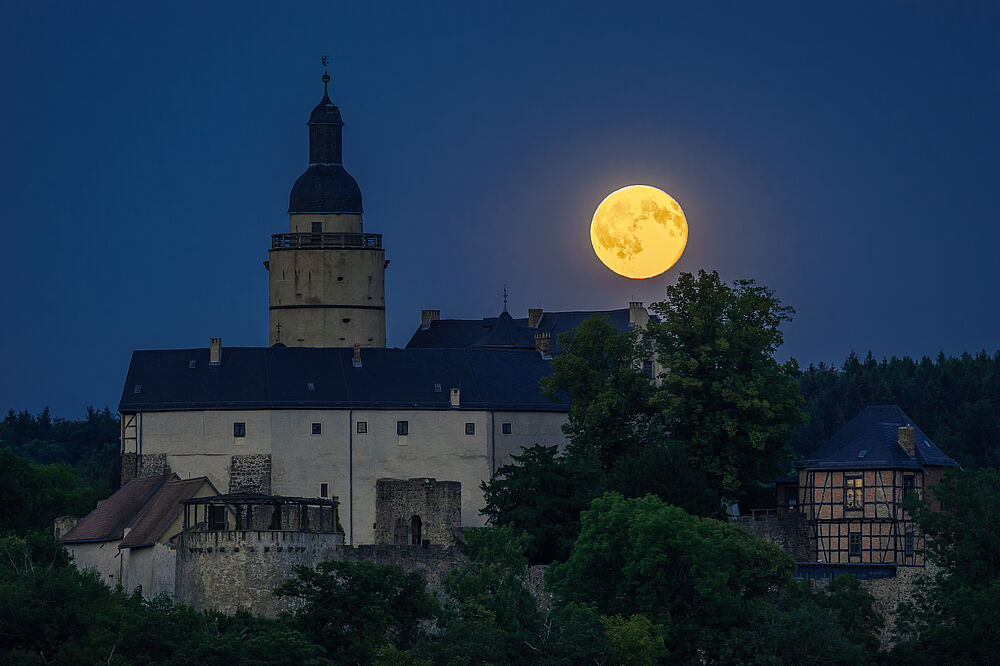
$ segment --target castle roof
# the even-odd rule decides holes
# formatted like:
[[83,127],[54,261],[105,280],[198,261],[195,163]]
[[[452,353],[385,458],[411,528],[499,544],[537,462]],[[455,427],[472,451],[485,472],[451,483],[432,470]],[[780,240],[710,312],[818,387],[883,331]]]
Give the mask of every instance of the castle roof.
[[533,350],[482,348],[450,349],[409,349],[361,348],[361,366],[354,365],[352,348],[309,348],[273,346],[269,348],[223,347],[220,365],[210,366],[208,348],[133,352],[119,408],[122,412],[204,409],[286,409],[309,408],[336,409],[452,409],[449,389],[460,388],[460,409],[568,412],[568,399],[561,395],[553,402],[539,392],[539,379],[552,373],[548,362]]
[[134,479],[128,482],[110,497],[99,503],[97,507],[83,518],[64,535],[63,542],[70,543],[108,541],[121,539],[125,529],[131,525],[160,490],[175,475],[167,474],[157,476]]
[[[796,461],[793,466],[800,469],[825,470],[848,469],[921,469],[931,466],[942,466],[957,467],[958,463],[938,448],[923,431],[919,429],[902,409],[895,405],[880,405],[867,407],[833,435],[824,445],[811,454],[809,458]],[[904,426],[913,426],[915,431],[915,452],[912,457],[900,446],[898,429]]]
[[[428,327],[419,327],[406,345],[406,349],[419,349],[487,346],[534,347],[534,331],[551,331],[551,354],[557,354],[562,351],[557,340],[558,333],[573,330],[591,316],[605,316],[621,333],[630,330],[630,312],[628,308],[614,310],[595,311],[545,312],[534,328],[528,326],[528,318],[515,319],[506,312],[497,317],[478,319],[439,319],[431,321]],[[507,341],[506,345],[485,343]]]
[[118,548],[129,548],[149,546],[161,539],[170,526],[180,515],[185,501],[192,499],[205,483],[212,484],[205,476],[183,480],[176,478],[164,484],[145,510],[140,515]]

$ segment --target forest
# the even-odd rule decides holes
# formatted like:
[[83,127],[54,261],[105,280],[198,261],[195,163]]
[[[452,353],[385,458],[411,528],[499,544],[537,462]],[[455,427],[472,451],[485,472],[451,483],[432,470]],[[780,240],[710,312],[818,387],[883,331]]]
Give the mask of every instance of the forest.
[[[9,411],[0,430],[0,662],[16,664],[762,664],[989,663],[1000,632],[995,620],[1000,604],[1000,473],[995,468],[1000,427],[1000,355],[877,360],[850,354],[841,367],[776,361],[782,325],[795,314],[768,289],[749,280],[726,284],[714,273],[683,274],[654,309],[659,318],[642,333],[622,333],[598,317],[559,339],[562,350],[541,390],[572,395],[565,451],[543,446],[527,448],[483,486],[489,527],[465,531],[460,546],[466,560],[446,575],[441,589],[430,591],[421,575],[371,563],[329,562],[298,571],[274,593],[297,600],[297,610],[274,619],[206,612],[108,587],[91,572],[79,572],[50,534],[53,517],[84,514],[115,488],[118,426],[114,413],[89,409],[80,421]],[[927,557],[939,567],[898,610],[896,624],[887,629],[870,596],[851,575],[814,589],[794,578],[794,561],[776,545],[758,539],[725,518],[724,506],[761,495],[795,456],[806,454],[866,405],[897,403],[945,450],[964,465],[934,491],[950,511],[935,514],[914,494],[906,502],[928,540]],[[528,564],[545,564],[546,599],[537,599],[527,585]],[[642,361],[653,352],[670,371],[654,384],[642,370]],[[879,642],[882,630],[890,632],[888,647]]]

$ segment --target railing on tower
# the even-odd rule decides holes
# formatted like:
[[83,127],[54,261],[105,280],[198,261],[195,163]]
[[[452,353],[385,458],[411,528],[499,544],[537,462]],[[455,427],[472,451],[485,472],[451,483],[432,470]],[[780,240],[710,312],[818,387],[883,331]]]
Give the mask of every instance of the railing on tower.
[[276,250],[287,249],[382,249],[382,234],[356,233],[282,233],[272,235],[272,249]]

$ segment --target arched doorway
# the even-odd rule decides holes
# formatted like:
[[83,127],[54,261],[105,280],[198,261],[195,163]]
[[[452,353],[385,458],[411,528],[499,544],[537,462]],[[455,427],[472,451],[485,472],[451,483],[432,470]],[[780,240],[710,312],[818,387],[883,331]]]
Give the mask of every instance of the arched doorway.
[[416,515],[413,515],[410,521],[410,545],[420,545],[422,537],[422,523],[420,517]]

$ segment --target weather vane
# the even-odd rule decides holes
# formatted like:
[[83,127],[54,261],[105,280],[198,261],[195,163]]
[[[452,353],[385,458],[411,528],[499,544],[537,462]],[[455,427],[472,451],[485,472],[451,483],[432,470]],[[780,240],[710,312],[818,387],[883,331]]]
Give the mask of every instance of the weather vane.
[[508,297],[509,295],[507,290],[507,286],[508,285],[504,284],[503,295],[504,307],[503,309],[506,313],[507,309]]
[[327,71],[328,65],[328,56],[325,55],[321,57],[321,61],[324,68],[324,72],[322,78],[324,85],[324,95],[327,96],[328,94],[328,90],[327,86],[329,81],[330,81],[330,77]]
[[280,322],[276,324],[277,335],[276,344],[281,342],[280,337],[281,326]]

